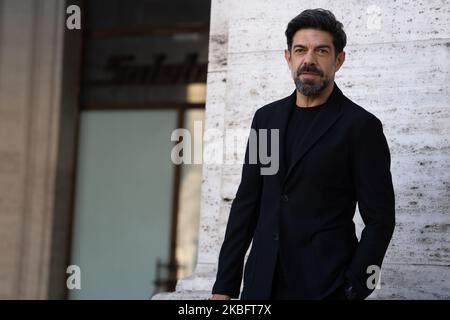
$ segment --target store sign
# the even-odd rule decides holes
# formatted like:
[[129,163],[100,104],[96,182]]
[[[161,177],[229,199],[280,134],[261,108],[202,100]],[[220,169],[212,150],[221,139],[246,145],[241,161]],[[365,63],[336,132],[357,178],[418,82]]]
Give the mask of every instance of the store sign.
[[112,74],[112,80],[107,83],[111,85],[148,85],[163,84],[170,85],[177,84],[206,83],[207,67],[207,63],[198,63],[198,54],[194,53],[187,55],[182,63],[173,63],[167,62],[167,54],[159,54],[155,56],[152,64],[141,64],[133,63],[135,59],[133,55],[123,56],[114,56],[109,58],[105,67],[105,71]]

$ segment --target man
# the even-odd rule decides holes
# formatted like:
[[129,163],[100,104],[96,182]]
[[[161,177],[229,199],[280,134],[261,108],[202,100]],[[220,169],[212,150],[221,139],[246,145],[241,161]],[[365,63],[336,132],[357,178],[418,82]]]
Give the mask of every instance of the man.
[[[344,96],[333,80],[345,59],[346,35],[341,24],[329,10],[316,9],[303,11],[288,24],[286,34],[288,47],[285,51],[285,57],[297,88],[291,96],[264,106],[254,114],[252,129],[279,129],[280,143],[280,168],[276,175],[261,175],[262,162],[248,164],[249,144],[247,147],[241,182],[232,204],[224,241],[220,252],[217,278],[212,291],[215,300],[239,297],[245,253],[253,239],[252,247],[245,266],[242,299],[365,299],[374,289],[372,278],[377,277],[395,225],[394,193],[390,171],[390,153],[379,119]],[[360,241],[356,238],[353,220],[357,203],[365,225]]]

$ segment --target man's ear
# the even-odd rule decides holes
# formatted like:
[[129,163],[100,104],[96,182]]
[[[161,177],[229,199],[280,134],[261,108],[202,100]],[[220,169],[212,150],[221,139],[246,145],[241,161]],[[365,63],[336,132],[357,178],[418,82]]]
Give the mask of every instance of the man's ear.
[[335,64],[336,68],[336,72],[340,69],[343,64],[345,60],[345,52],[343,51],[339,53],[336,58],[336,62]]
[[284,55],[285,59],[289,66],[290,66],[291,62],[291,54],[289,50],[287,49],[284,50]]

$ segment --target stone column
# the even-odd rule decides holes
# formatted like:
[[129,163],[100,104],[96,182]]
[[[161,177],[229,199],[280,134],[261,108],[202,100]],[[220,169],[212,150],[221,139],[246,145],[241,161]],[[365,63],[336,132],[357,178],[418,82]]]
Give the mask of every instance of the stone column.
[[42,299],[47,297],[50,254],[50,244],[55,190],[54,183],[57,167],[57,150],[63,42],[65,9],[63,0],[0,0],[0,253],[0,299]]
[[[435,0],[420,2],[410,0],[402,1],[351,1],[338,0],[334,1],[256,0],[243,1],[212,0],[210,48],[205,129],[217,129],[223,132],[232,128],[248,129],[255,110],[265,104],[286,96],[295,89],[283,56],[285,45],[284,31],[289,20],[305,9],[321,7],[331,10],[344,25],[348,38],[347,59],[342,69],[338,72],[336,81],[346,95],[381,119],[391,149],[393,182],[396,193],[397,227],[386,257],[381,278],[381,288],[372,294],[372,299],[419,299],[450,298],[450,77],[450,6],[448,2]],[[179,281],[175,293],[155,295],[154,299],[200,299],[209,298],[215,275],[219,250],[222,242],[230,206],[240,180],[241,167],[237,165],[216,165],[204,164],[198,262],[194,276]],[[359,233],[363,227],[358,213],[356,219]],[[213,142],[205,140],[205,149]]]

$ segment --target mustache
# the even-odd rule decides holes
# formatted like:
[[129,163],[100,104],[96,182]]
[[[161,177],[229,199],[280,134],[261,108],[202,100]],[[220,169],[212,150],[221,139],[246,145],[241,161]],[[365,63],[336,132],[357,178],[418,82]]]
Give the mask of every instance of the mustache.
[[313,65],[305,65],[301,67],[297,70],[297,76],[299,76],[303,73],[313,73],[317,74],[321,76],[323,76],[323,72],[320,69]]

